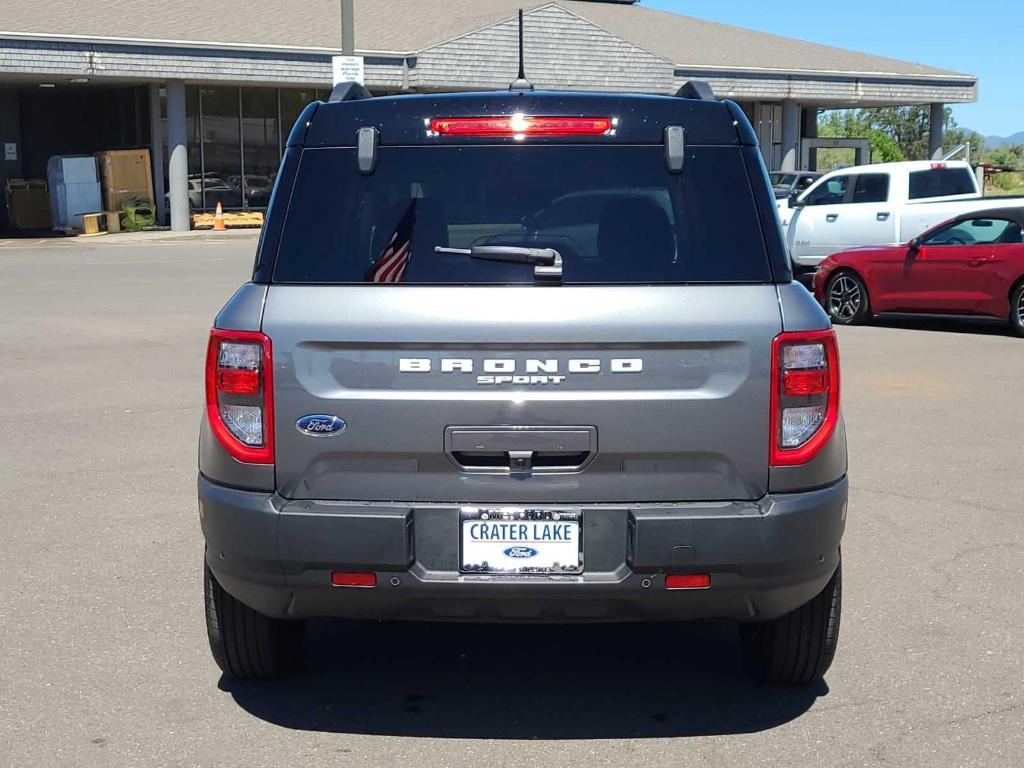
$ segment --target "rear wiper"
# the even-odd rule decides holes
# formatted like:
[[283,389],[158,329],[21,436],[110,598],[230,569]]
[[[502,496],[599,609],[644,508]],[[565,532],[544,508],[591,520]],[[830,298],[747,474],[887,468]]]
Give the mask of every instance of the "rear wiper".
[[450,248],[437,246],[434,253],[464,255],[477,259],[534,264],[534,280],[560,282],[562,277],[562,257],[555,249],[530,248],[507,246],[475,246],[469,249]]

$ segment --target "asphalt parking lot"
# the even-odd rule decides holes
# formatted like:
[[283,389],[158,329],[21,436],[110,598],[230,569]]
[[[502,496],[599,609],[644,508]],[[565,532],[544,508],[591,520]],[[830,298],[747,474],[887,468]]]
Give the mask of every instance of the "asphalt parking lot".
[[0,766],[550,766],[1024,766],[1024,609],[1020,598],[1024,584],[1024,342],[989,321],[899,319],[840,332],[851,461],[850,515],[844,547],[844,613],[839,656],[824,686],[806,691],[751,684],[738,669],[738,642],[728,625],[592,627],[493,627],[316,623],[307,639],[308,670],[296,679],[266,685],[223,681],[207,650],[201,598],[201,541],[195,501],[196,436],[202,397],[201,372],[207,332],[216,310],[250,271],[254,237],[117,244],[115,240],[0,244]]

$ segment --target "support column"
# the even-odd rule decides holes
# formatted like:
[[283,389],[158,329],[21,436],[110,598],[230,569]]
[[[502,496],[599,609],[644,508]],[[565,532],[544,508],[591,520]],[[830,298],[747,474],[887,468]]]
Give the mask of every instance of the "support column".
[[945,109],[944,103],[932,103],[930,107],[929,152],[930,158],[936,160],[941,159],[943,152]]
[[185,87],[183,81],[168,81],[166,87],[169,156],[168,173],[171,229],[175,231],[186,231],[190,229],[188,187],[187,130]]
[[152,169],[154,201],[158,225],[163,225],[166,220],[166,205],[164,193],[165,179],[164,151],[165,146],[160,106],[160,84],[154,83],[149,85],[149,111],[151,144],[150,148]]
[[[818,109],[814,106],[804,106],[802,112],[802,122],[801,139],[814,139],[818,138]],[[803,168],[802,155],[799,170],[816,170],[817,166],[817,149],[811,148],[809,151],[806,167]]]
[[787,100],[783,102],[782,119],[782,154],[780,170],[785,171],[793,171],[797,170],[799,163],[801,117],[799,104],[793,100]]
[[356,52],[355,43],[354,0],[341,0],[342,45],[342,54],[346,56],[354,56]]

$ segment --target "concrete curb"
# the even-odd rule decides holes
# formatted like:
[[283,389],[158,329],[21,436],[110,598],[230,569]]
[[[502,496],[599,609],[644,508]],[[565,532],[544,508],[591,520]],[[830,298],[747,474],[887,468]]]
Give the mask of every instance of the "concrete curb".
[[223,231],[201,230],[193,230],[185,232],[159,231],[126,232],[90,237],[61,237],[5,238],[0,235],[0,249],[35,248],[48,246],[64,248],[73,248],[77,246],[115,246],[157,244],[180,242],[194,242],[237,241],[258,240],[260,229],[236,229]]

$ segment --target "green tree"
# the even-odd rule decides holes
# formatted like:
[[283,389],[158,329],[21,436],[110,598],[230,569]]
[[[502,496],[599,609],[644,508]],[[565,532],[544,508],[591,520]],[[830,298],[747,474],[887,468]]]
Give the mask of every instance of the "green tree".
[[1015,191],[1020,184],[1020,175],[1013,173],[997,173],[992,180],[993,186],[1002,192],[1008,193]]
[[[819,135],[825,137],[867,138],[871,140],[873,162],[929,159],[930,109],[927,105],[906,107],[889,107],[827,112],[819,118]],[[944,112],[945,148],[950,149],[961,144],[970,143],[972,161],[979,161],[983,158],[984,140],[978,133],[958,127],[949,107]]]
[[1024,170],[1024,145],[1013,145],[1001,147],[987,151],[985,157],[986,162],[992,165],[1003,168],[1012,168]]
[[[818,135],[823,138],[867,138],[870,142],[872,162],[888,162],[904,160],[905,156],[897,142],[888,134],[872,125],[867,114],[863,111],[844,110],[825,113],[819,120]],[[819,150],[819,168],[828,168],[839,159],[841,150]]]
[[983,136],[977,132],[964,129],[958,126],[954,120],[950,117],[950,123],[947,127],[944,139],[944,148],[948,151],[962,144],[970,144],[970,159],[973,164],[981,163],[986,158],[985,141]]
[[[890,107],[861,110],[860,113],[865,121],[872,127],[883,132],[897,143],[907,160],[923,160],[929,157],[929,144],[930,110],[925,106],[914,106],[912,107]],[[951,114],[947,109],[947,119],[951,119]]]

